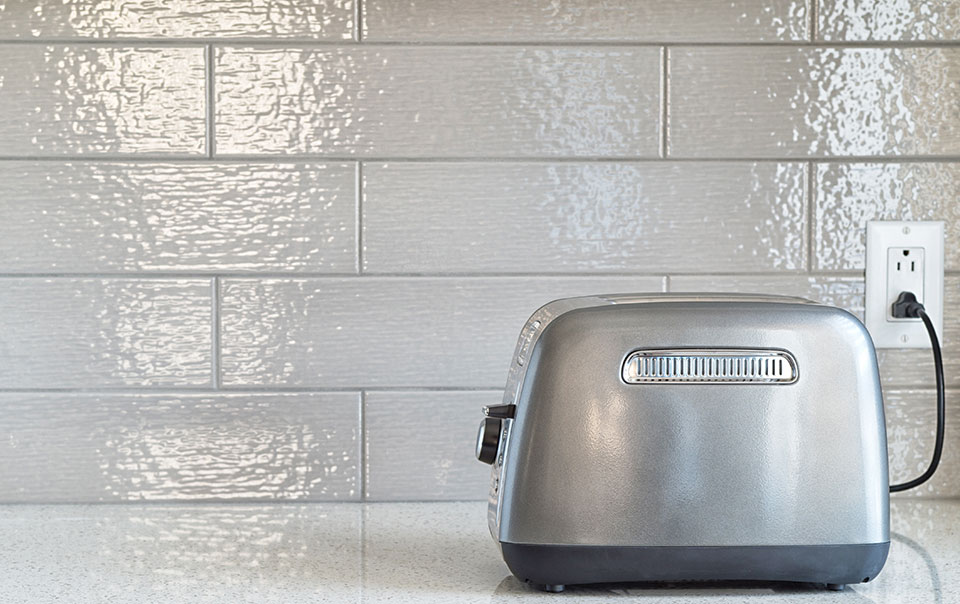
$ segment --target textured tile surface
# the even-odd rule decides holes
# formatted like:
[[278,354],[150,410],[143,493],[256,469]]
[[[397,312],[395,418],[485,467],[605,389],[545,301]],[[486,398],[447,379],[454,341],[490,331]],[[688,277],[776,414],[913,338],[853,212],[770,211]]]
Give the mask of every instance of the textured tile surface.
[[227,37],[255,37],[347,40],[353,38],[353,0],[313,0],[306,2],[295,0],[181,0],[174,2],[158,2],[146,0],[8,0],[0,5],[0,39],[128,38]]
[[197,154],[204,150],[204,61],[202,48],[142,48],[0,44],[0,106],[5,107],[0,119],[0,155],[12,156],[119,153]]
[[0,500],[7,502],[80,502],[154,500],[359,500],[360,414],[358,393],[236,394],[0,394],[0,495]]
[[670,113],[669,150],[672,155],[699,157],[755,157],[911,155],[948,155],[960,153],[960,50],[952,48],[764,48],[762,52],[747,47],[715,48],[673,48],[670,52]]
[[211,284],[205,280],[156,280],[56,279],[0,279],[0,388],[86,388],[118,386],[208,386],[211,382]]
[[[901,483],[921,475],[928,467],[931,459],[935,437],[936,413],[936,395],[934,389],[908,390],[888,390],[884,392],[891,484]],[[960,390],[948,390],[946,394],[948,409],[945,427],[945,441],[942,460],[935,475],[927,483],[905,494],[911,496],[960,497],[960,431],[957,427],[957,422],[960,418]]]
[[221,361],[224,386],[261,385],[345,387],[502,387],[520,329],[528,317],[543,304],[560,297],[618,292],[660,291],[660,277],[555,278],[368,278],[358,279],[223,280],[221,290]]
[[364,409],[365,433],[365,495],[370,500],[472,500],[485,498],[490,478],[490,467],[477,461],[474,450],[477,428],[482,416],[481,410],[484,405],[498,404],[502,398],[502,391],[370,392],[366,394]]
[[[845,308],[863,320],[864,312],[864,287],[862,278],[834,277],[717,275],[713,276],[677,276],[670,279],[670,291],[711,291],[756,292],[799,296]],[[932,388],[934,383],[932,353],[926,349],[878,349],[881,379],[885,388],[903,386]],[[944,288],[945,299],[944,332],[941,336],[946,383],[951,386],[960,386],[960,276],[946,276]]]
[[960,163],[843,163],[816,165],[813,252],[815,267],[823,270],[860,270],[864,269],[866,223],[871,220],[945,220],[945,270],[960,270]]
[[356,216],[355,165],[349,164],[189,164],[0,162],[0,271],[11,272],[244,271],[324,271],[350,273],[356,270]]
[[[593,271],[634,271],[638,272],[797,269],[806,268],[805,223],[805,170],[801,164],[763,163],[556,163],[552,164],[460,163],[397,163],[364,165],[364,269],[373,272],[478,272],[501,273]],[[690,235],[697,232],[697,245],[690,247]]]
[[820,39],[834,41],[955,41],[960,39],[960,3],[956,0],[818,0],[818,33]]
[[57,602],[111,603],[118,602],[205,604],[212,602],[290,603],[301,602],[334,603],[359,602],[361,573],[360,506],[331,504],[247,505],[129,505],[77,506],[6,506],[0,514],[0,537],[6,545],[0,554],[4,572],[0,577],[0,591],[9,601],[42,604]]
[[313,153],[347,155],[426,157],[525,156],[654,156],[658,154],[659,52],[656,48],[549,48],[383,47],[369,46],[361,48],[303,49],[221,48],[216,54],[216,148],[219,153]]
[[601,2],[586,0],[559,3],[549,0],[500,0],[477,2],[470,0],[431,0],[412,2],[399,2],[395,0],[372,0],[361,3],[364,41],[557,41],[595,40],[606,41],[692,41],[705,42],[807,40],[807,8],[802,0],[772,0],[707,3],[696,0],[658,0],[643,2],[620,0]]
[[[244,505],[7,506],[0,511],[0,566],[0,591],[13,601],[47,602],[272,602],[457,603],[557,602],[557,595],[537,591],[511,576],[486,528],[485,502],[427,503]],[[740,604],[754,600],[793,604],[823,604],[849,600],[888,604],[950,603],[960,600],[957,560],[960,531],[960,502],[900,500],[891,505],[892,546],[883,572],[871,583],[852,585],[840,596],[816,584],[716,584],[572,586],[563,598],[581,602],[627,602]]]

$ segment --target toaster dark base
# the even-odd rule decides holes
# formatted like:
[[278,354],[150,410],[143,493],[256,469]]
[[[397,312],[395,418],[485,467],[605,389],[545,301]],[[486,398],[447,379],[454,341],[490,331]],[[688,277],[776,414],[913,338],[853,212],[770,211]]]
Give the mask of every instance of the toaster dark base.
[[517,544],[502,542],[501,547],[505,562],[515,576],[535,584],[560,587],[564,585],[597,583],[732,580],[807,582],[839,585],[864,582],[876,577],[884,565],[889,549],[889,542],[869,544],[779,546],[598,546]]

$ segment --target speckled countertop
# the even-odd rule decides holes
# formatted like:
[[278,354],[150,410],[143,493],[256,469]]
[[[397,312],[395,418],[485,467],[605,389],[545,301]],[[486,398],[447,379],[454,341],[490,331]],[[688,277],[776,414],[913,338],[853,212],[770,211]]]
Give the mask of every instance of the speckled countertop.
[[697,584],[693,585],[572,587],[558,595],[535,592],[509,574],[486,530],[484,503],[404,503],[350,504],[9,506],[0,506],[0,602],[429,602],[493,602],[527,600],[553,601],[740,602],[748,599],[782,602],[866,602],[915,603],[960,601],[960,500],[899,501],[892,504],[893,541],[887,566],[876,580],[837,593],[806,585]]

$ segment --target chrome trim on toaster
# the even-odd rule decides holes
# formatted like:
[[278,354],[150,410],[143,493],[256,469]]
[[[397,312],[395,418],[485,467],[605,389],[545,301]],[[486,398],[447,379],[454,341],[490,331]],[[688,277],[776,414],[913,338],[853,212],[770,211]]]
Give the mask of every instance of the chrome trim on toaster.
[[712,349],[679,349],[637,350],[632,352],[624,359],[621,370],[621,379],[628,384],[793,384],[798,378],[797,363],[792,354],[781,350],[732,348],[716,348]]

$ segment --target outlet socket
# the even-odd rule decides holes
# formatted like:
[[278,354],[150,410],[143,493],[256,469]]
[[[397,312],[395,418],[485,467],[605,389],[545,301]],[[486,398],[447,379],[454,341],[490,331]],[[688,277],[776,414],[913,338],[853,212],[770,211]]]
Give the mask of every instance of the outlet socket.
[[939,222],[871,221],[867,224],[866,283],[866,325],[877,348],[930,348],[930,342],[926,330],[919,319],[893,317],[891,307],[901,291],[911,291],[924,306],[934,325],[942,344],[943,282],[943,249],[944,223]]
[[913,318],[899,318],[893,316],[892,307],[901,292],[907,291],[913,292],[919,302],[923,303],[925,299],[923,274],[924,266],[924,248],[915,247],[911,248],[892,247],[887,250],[887,283],[885,300],[886,320],[898,322],[907,321],[917,321]]

